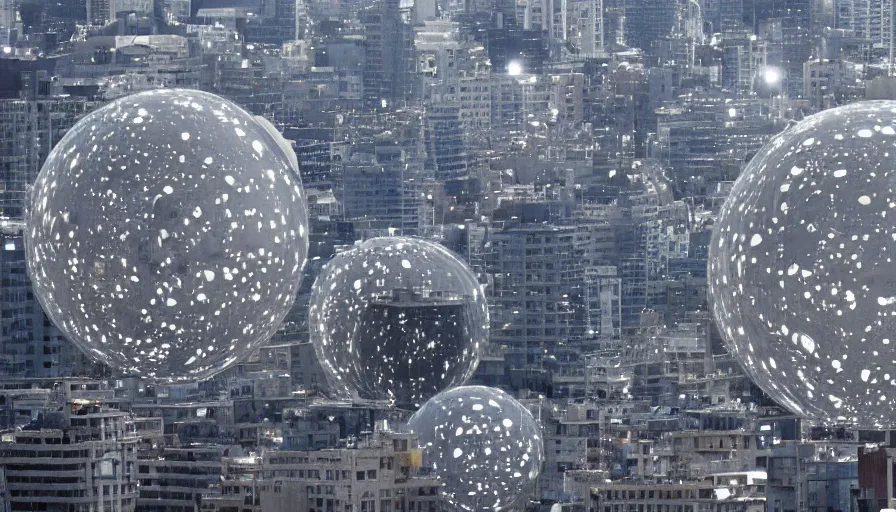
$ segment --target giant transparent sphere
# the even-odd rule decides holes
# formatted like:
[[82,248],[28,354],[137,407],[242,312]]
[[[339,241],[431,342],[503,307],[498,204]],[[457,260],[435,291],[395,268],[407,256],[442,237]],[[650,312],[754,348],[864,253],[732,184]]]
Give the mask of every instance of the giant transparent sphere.
[[198,91],[158,90],[124,97],[84,117],[54,148],[39,175],[31,195],[27,231],[27,261],[37,295],[52,321],[86,353],[118,370],[158,380],[179,381],[206,379],[246,356],[270,338],[293,303],[307,252],[307,212],[297,171],[282,143],[245,111],[220,97]]
[[463,383],[472,376],[488,338],[489,321],[486,301],[475,275],[461,259],[441,245],[415,238],[390,237],[371,239],[335,256],[324,268],[313,286],[309,310],[310,335],[320,362],[329,375],[335,393],[354,398],[389,401],[404,406],[418,406],[443,389]]
[[544,454],[539,424],[525,407],[503,391],[481,386],[463,386],[436,395],[411,417],[409,427],[418,435],[424,458],[424,466],[431,467],[443,484],[442,492],[443,498],[458,510],[472,511],[493,511],[509,507],[533,485],[540,472]]
[[826,111],[806,119],[770,141],[749,164],[735,184],[716,222],[710,249],[709,292],[717,324],[731,350],[754,381],[785,408],[825,423],[848,421],[864,427],[894,426],[896,416],[896,234],[896,102],[865,102]]

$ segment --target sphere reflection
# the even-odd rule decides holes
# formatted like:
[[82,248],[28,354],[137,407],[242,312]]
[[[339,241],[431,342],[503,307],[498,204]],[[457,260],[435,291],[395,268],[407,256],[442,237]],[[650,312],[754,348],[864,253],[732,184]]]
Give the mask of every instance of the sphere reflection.
[[288,154],[252,116],[229,101],[207,93],[182,90],[156,90],[124,97],[86,116],[55,146],[37,179],[31,196],[27,232],[27,260],[36,293],[50,318],[78,346],[95,359],[127,373],[171,381],[206,379],[249,354],[272,335],[293,303],[307,252],[307,214],[301,184]]
[[488,337],[488,314],[486,301],[475,276],[463,261],[440,245],[420,239],[394,237],[371,239],[337,255],[326,265],[313,287],[309,310],[310,333],[317,355],[338,393],[363,399],[393,401],[403,405],[418,405],[445,388],[462,383],[471,377]]
[[896,325],[896,266],[892,254],[896,249],[896,225],[889,216],[896,212],[896,166],[891,155],[896,149],[896,102],[866,102],[826,111],[808,118],[770,141],[742,173],[720,213],[711,242],[709,292],[717,323],[729,346],[753,380],[783,406],[824,423],[847,421],[866,427],[892,426],[896,417],[896,344],[891,343]]

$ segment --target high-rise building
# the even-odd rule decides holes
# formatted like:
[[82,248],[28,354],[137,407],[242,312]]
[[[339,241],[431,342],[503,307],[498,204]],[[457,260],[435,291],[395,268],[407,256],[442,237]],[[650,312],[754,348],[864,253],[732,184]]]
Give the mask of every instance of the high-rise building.
[[183,23],[181,24],[189,23],[191,19],[192,9],[192,4],[191,0],[164,0],[159,6],[157,2],[157,9],[161,8],[164,20],[170,24]]
[[[812,8],[813,0],[778,0],[781,5],[777,5],[782,21],[783,49],[783,60],[787,91],[794,98],[802,97],[804,92],[804,84],[802,71],[804,63],[812,57],[813,48],[813,41],[811,35]],[[881,23],[892,36],[892,23],[888,8],[886,16],[881,12]]]
[[8,44],[10,41],[10,35],[15,26],[16,16],[15,2],[12,0],[0,0],[0,44]]
[[517,372],[521,380],[514,384],[529,388],[526,371],[532,368],[543,368],[544,358],[553,353],[559,344],[582,334],[582,323],[576,318],[578,297],[581,293],[580,264],[575,254],[575,227],[536,223],[509,222],[502,225],[493,226],[486,237],[491,250],[486,256],[486,269],[494,278],[494,284],[489,291],[492,331],[491,342],[506,348],[505,358],[512,372]]
[[23,232],[28,190],[52,148],[64,135],[92,106],[82,99],[49,98],[52,69],[46,61],[18,61],[10,59],[0,63],[9,67],[16,76],[19,87],[17,91],[3,91],[8,95],[17,94],[29,99],[0,99],[0,278],[2,299],[0,303],[2,331],[0,335],[0,375],[31,378],[82,375],[86,372],[101,373],[99,367],[89,363],[87,358],[50,322],[33,293],[26,269]]
[[150,15],[154,14],[155,6],[155,0],[109,0],[110,10],[110,19],[117,19],[121,13],[135,13],[139,15]]
[[[575,8],[571,6],[569,0],[524,0],[516,2],[516,18],[518,27],[527,30],[533,30],[545,33],[553,40],[559,42],[565,42],[568,36],[572,33],[570,23],[574,23],[569,14],[575,14]],[[602,4],[599,0],[595,3]]]
[[582,299],[584,303],[586,316],[585,334],[590,337],[605,339],[620,339],[622,332],[622,279],[618,277],[616,267],[610,266],[598,266],[598,267],[586,269],[584,277],[583,295]]
[[111,16],[111,0],[86,0],[87,18],[88,23],[94,25],[103,25],[112,19]]
[[[37,176],[51,149],[74,124],[89,111],[91,105],[81,99],[0,99],[0,195],[0,216],[12,219],[23,219],[27,188]],[[46,72],[41,70],[28,70],[21,73],[23,86],[33,80],[38,90],[48,87],[51,76]]]
[[625,39],[628,46],[641,49],[648,54],[653,53],[653,43],[669,35],[677,23],[678,8],[676,2],[671,2],[667,0],[626,0],[625,7]]
[[744,25],[744,0],[719,0],[720,25],[715,31],[723,33],[740,30]]
[[427,165],[433,172],[434,177],[439,181],[443,181],[467,178],[467,157],[464,139],[463,125],[460,119],[460,110],[457,102],[435,101],[426,107],[426,122],[424,130],[427,150]]
[[262,0],[259,8],[261,15],[254,19],[250,19],[246,26],[246,41],[281,45],[285,42],[306,38],[308,15],[304,0]]
[[575,34],[579,37],[578,44],[579,49],[585,56],[593,58],[603,57],[608,54],[607,49],[612,41],[608,39],[610,32],[605,26],[605,15],[604,0],[579,0],[571,2],[574,15],[572,21],[576,26]]
[[867,41],[878,50],[888,50],[894,27],[893,9],[894,5],[893,0],[837,0],[835,7],[836,26],[850,31],[857,37]]
[[751,0],[753,4],[752,14],[755,31],[768,41],[768,65],[781,69],[784,91],[792,98],[800,98],[803,94],[803,86],[802,65],[813,56],[814,44],[812,26],[814,0]]
[[419,231],[421,219],[420,212],[424,182],[423,162],[398,147],[377,147],[375,155],[363,154],[353,155],[352,161],[344,163],[341,190],[336,191],[343,204],[344,219],[354,224],[355,233],[365,232],[371,236],[386,236],[390,234],[416,235]]
[[366,56],[363,77],[365,103],[375,108],[382,108],[405,101],[413,90],[415,57],[413,28],[405,19],[399,0],[377,0],[374,4],[361,12],[360,17],[365,39]]
[[722,50],[722,86],[732,93],[741,96],[747,96],[753,93],[756,82],[756,78],[766,65],[767,57],[765,42],[755,37],[747,30],[743,29],[737,30],[732,29],[724,33],[721,44]]
[[59,0],[55,2],[48,2],[44,19],[47,31],[59,33],[62,37],[73,32],[76,24],[84,24],[87,20],[87,0]]
[[94,364],[50,322],[33,292],[26,266],[22,222],[6,221],[0,228],[0,325],[2,329],[0,336],[0,377],[41,378],[52,378],[82,375],[98,376],[106,371],[98,365]]

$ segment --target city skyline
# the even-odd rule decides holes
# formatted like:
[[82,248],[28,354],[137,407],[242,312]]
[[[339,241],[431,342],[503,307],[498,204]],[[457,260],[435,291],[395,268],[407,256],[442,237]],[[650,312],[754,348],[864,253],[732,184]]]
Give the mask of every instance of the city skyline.
[[[402,379],[435,386],[420,371],[448,373],[448,382],[497,388],[520,403],[538,423],[544,452],[539,475],[506,510],[532,512],[873,512],[896,508],[896,442],[890,430],[861,428],[847,421],[817,422],[768,390],[768,379],[752,382],[710,307],[710,243],[734,183],[773,139],[812,115],[870,100],[896,100],[896,4],[886,0],[0,0],[0,511],[417,512],[467,510],[440,495],[446,483],[407,424],[421,397],[344,393],[315,344],[315,282],[366,244],[385,237],[407,237],[441,247],[462,266],[438,265],[455,277],[466,268],[478,286],[463,291],[426,281],[426,260],[369,260],[394,273],[422,268],[423,283],[391,286],[387,272],[368,308],[330,317],[336,338],[365,345],[357,374],[375,381],[376,362],[392,367],[381,391],[399,390]],[[58,272],[35,283],[27,249],[30,196],[51,152],[80,120],[123,97],[163,89],[202,90],[243,108],[263,148],[213,156],[233,165],[257,152],[271,158],[283,144],[284,169],[297,166],[307,218],[307,253],[300,271],[275,273],[265,288],[297,286],[275,333],[248,356],[229,360],[215,376],[201,381],[155,381],[84,354],[41,306],[40,288],[65,282]],[[207,123],[174,132],[175,152],[202,151]],[[348,295],[360,295],[362,274],[338,286]],[[214,223],[212,194],[201,197],[203,219]],[[881,347],[873,379],[887,371],[888,347]],[[487,326],[469,312],[473,303],[487,309]],[[463,380],[447,369],[463,352]],[[824,363],[835,372],[861,357]],[[206,288],[176,296],[188,319],[186,300]],[[220,253],[211,251],[190,261],[210,263]],[[411,353],[422,358],[418,366],[400,360]],[[796,350],[837,341],[818,338]],[[861,169],[858,157],[845,166]]]

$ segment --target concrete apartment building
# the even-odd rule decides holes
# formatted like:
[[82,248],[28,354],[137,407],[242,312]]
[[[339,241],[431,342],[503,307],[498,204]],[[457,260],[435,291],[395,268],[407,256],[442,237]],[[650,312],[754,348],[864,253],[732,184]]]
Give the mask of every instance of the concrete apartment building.
[[264,453],[262,463],[264,484],[261,497],[261,507],[266,512],[306,511],[311,512],[435,512],[440,510],[438,489],[440,482],[422,469],[421,452],[415,449],[416,439],[413,435],[380,431],[350,442],[352,446],[314,451],[273,451]]
[[66,397],[59,407],[48,407],[31,421],[8,434],[4,434],[0,443],[0,510],[12,512],[38,510],[63,512],[134,511],[137,503],[137,452],[140,435],[130,414],[119,411],[98,399],[77,398],[69,389],[64,389]]
[[609,483],[592,488],[589,512],[765,512],[765,492],[766,474],[760,471],[722,473],[708,476],[700,480],[674,483],[665,482],[661,483],[643,482],[633,483]]
[[137,465],[137,476],[139,483],[139,497],[136,509],[139,512],[194,512],[200,506],[202,494],[211,488],[220,484],[222,472],[222,458],[232,455],[243,455],[242,449],[237,446],[199,444],[183,446],[168,446],[141,452]]

